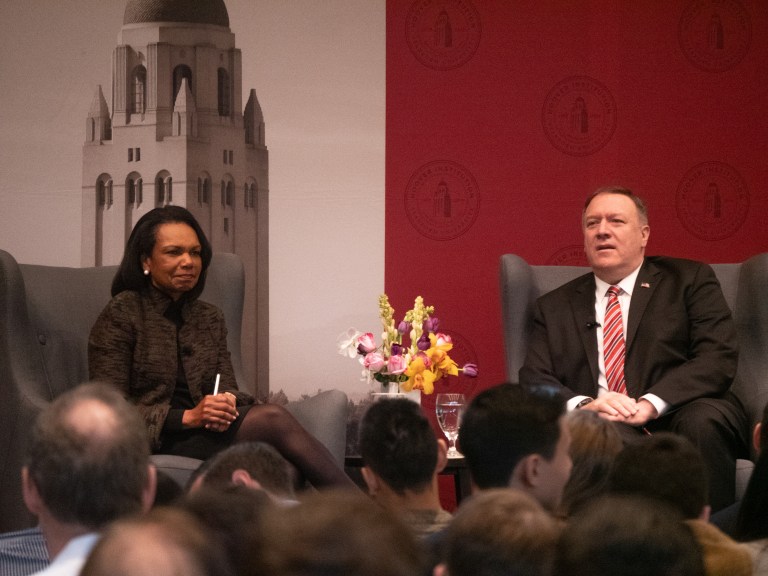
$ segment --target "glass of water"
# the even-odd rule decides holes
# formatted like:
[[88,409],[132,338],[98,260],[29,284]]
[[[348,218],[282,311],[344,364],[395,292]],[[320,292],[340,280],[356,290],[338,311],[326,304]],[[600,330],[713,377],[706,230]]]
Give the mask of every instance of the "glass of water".
[[439,393],[436,397],[436,402],[435,407],[437,420],[442,430],[448,439],[449,443],[448,458],[455,458],[461,456],[455,446],[466,402],[463,394],[457,393]]

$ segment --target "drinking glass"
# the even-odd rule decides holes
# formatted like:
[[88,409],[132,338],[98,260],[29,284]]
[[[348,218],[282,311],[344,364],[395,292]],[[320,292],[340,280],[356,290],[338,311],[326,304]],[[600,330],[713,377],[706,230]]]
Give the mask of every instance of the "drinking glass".
[[439,393],[436,397],[435,409],[438,423],[449,441],[449,449],[447,455],[450,459],[462,456],[456,448],[455,445],[466,403],[464,395],[459,393]]

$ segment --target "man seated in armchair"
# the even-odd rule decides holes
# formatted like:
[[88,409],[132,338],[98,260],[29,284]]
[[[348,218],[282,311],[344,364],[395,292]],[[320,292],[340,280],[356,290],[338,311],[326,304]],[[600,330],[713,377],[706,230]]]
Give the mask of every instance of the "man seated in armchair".
[[747,423],[743,408],[730,389],[736,371],[738,352],[735,329],[730,311],[711,266],[696,261],[644,255],[650,232],[646,207],[642,200],[628,189],[614,186],[597,189],[586,201],[582,216],[585,252],[592,271],[539,298],[528,353],[519,375],[521,383],[546,382],[559,386],[568,400],[568,409],[589,409],[616,423],[626,440],[661,429],[676,432],[691,439],[705,456],[710,482],[710,503],[714,511],[733,503],[735,496],[735,459],[746,452]]

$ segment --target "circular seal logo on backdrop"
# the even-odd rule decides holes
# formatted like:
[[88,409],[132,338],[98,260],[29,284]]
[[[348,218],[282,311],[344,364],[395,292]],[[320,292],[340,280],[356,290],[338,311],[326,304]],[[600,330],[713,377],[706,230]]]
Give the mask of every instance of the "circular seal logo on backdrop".
[[695,236],[701,239],[710,241],[721,240],[731,236],[743,225],[749,210],[749,193],[745,179],[732,167],[722,162],[707,162],[695,166],[687,172],[678,187],[676,197],[676,206],[678,218],[686,229]]
[[412,4],[406,19],[406,40],[410,50],[419,62],[428,67],[437,70],[447,70],[460,67],[472,58],[479,45],[481,34],[481,23],[479,14],[470,0],[418,0]]
[[553,87],[545,99],[542,114],[542,121],[544,132],[554,147],[568,155],[577,156],[585,156],[595,153],[606,145],[614,134],[617,122],[617,108],[615,100],[607,87],[595,79],[585,76],[574,76],[562,80]]
[[731,69],[741,62],[749,50],[751,39],[751,23],[749,14],[738,0],[696,0],[689,3],[684,10],[679,22],[679,41],[682,51],[686,57],[695,67],[708,72],[721,72]]
[[558,250],[547,259],[546,265],[563,266],[587,266],[589,265],[585,254],[583,245],[569,245]]
[[438,160],[423,165],[411,177],[406,188],[405,199],[406,213],[414,228],[426,237],[436,240],[450,240],[463,234],[472,226],[479,212],[479,192],[476,180],[466,168],[452,161]]

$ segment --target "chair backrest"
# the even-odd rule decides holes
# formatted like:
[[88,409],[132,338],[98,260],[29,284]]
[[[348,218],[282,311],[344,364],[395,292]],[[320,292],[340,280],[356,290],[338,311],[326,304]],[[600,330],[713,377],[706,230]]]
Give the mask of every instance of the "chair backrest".
[[[73,268],[18,264],[10,254],[0,250],[0,390],[3,400],[0,404],[0,532],[24,525],[19,519],[27,516],[20,498],[19,474],[25,439],[35,417],[58,394],[88,379],[87,358],[87,343],[91,327],[110,298],[110,287],[117,267]],[[206,286],[201,299],[218,306],[225,315],[228,331],[228,343],[237,380],[243,381],[240,343],[244,289],[244,267],[239,257],[229,253],[215,253],[208,271]]]
[[[712,265],[727,302],[733,313],[740,344],[739,368],[733,389],[743,403],[751,422],[759,421],[763,407],[768,399],[768,299],[763,295],[768,282],[768,252],[754,256],[742,263]],[[533,325],[534,306],[538,297],[591,270],[587,267],[569,266],[531,266],[516,254],[501,255],[500,266],[500,288],[506,359],[507,377],[512,382],[518,382],[518,372],[524,362]]]

